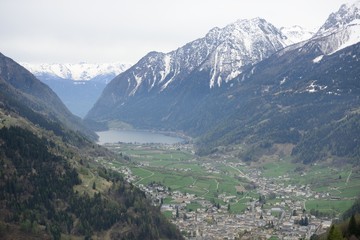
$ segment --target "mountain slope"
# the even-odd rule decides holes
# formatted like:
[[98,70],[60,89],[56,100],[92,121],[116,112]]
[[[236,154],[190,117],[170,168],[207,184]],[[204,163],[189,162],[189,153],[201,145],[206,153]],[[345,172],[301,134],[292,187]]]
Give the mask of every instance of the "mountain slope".
[[[329,56],[324,56],[321,61],[317,63],[318,56],[323,54],[316,45],[310,43],[301,48],[288,51],[284,54],[275,55],[257,65],[257,70],[244,73],[244,78],[239,79],[238,86],[232,87],[224,94],[216,97],[214,101],[225,102],[222,108],[228,109],[226,117],[199,140],[201,144],[199,151],[209,152],[213,147],[237,143],[246,143],[250,145],[260,146],[264,143],[290,143],[296,145],[293,154],[300,160],[308,163],[317,160],[326,158],[329,153],[326,149],[333,149],[331,154],[340,156],[340,153],[336,153],[338,146],[344,145],[349,147],[348,151],[343,151],[343,157],[353,158],[352,154],[358,155],[355,147],[359,147],[355,137],[360,133],[360,129],[353,124],[357,122],[360,90],[359,79],[360,70],[359,66],[360,52],[360,44],[349,47]],[[340,133],[345,129],[352,129],[351,134],[339,141]],[[355,145],[348,143],[354,141]],[[253,158],[247,156],[249,160]]]
[[[101,121],[106,121],[114,119],[120,119],[138,126],[145,124],[149,126],[160,122],[162,126],[171,125],[172,120],[171,115],[185,109],[196,100],[204,97],[212,90],[217,88],[239,75],[243,70],[269,56],[286,45],[286,39],[274,26],[262,19],[258,18],[250,20],[240,20],[221,29],[217,28],[212,29],[204,38],[198,39],[170,53],[164,53],[152,52],[145,56],[139,62],[116,78],[107,86],[99,100],[86,118]],[[141,110],[141,118],[147,119],[143,121],[138,116]]]
[[[3,85],[6,85],[7,91],[4,87],[0,90],[3,95],[16,96],[16,95],[21,99],[21,103],[33,111],[39,114],[45,115],[50,121],[59,122],[66,125],[69,128],[74,131],[80,131],[91,139],[95,139],[97,138],[96,134],[84,127],[81,120],[70,113],[70,112],[64,105],[54,92],[47,86],[34,77],[30,72],[9,58],[1,54],[0,55],[0,76]],[[6,97],[4,105],[9,100]],[[17,98],[16,101],[20,101]]]
[[[101,238],[108,234],[111,239],[182,239],[180,234],[173,225],[169,224],[165,217],[161,215],[159,209],[151,206],[144,193],[128,183],[117,173],[109,172],[105,169],[85,166],[90,164],[94,166],[94,160],[84,154],[80,156],[76,150],[63,143],[51,132],[45,131],[38,125],[36,126],[24,119],[18,118],[15,113],[4,111],[0,107],[0,116],[2,121],[0,125],[0,151],[2,168],[0,178],[0,239],[61,239],[65,236],[69,237],[90,238],[95,235]],[[92,181],[100,188],[88,186],[87,181],[89,172],[94,176],[94,172],[101,173],[101,177],[93,177]]]

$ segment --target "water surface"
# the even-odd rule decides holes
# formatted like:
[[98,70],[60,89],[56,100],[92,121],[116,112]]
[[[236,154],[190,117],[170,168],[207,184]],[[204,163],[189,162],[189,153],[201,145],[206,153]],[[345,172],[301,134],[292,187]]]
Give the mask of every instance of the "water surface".
[[165,134],[139,130],[107,130],[109,131],[96,132],[99,137],[98,144],[113,143],[123,142],[126,143],[137,143],[144,144],[148,143],[169,144],[173,144],[181,142],[185,140],[179,137],[165,135]]

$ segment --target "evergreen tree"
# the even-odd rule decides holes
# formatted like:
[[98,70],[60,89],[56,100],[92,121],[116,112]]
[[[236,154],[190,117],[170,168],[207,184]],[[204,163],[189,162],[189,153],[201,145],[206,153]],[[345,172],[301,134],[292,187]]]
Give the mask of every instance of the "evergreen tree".
[[315,234],[313,234],[310,238],[310,240],[318,240],[319,238],[319,236]]
[[343,240],[343,238],[342,234],[340,230],[337,226],[333,225],[332,225],[329,232],[327,239],[328,240]]
[[179,218],[179,211],[177,206],[176,209],[176,218]]
[[294,208],[292,215],[293,216],[297,216],[297,212]]
[[348,227],[348,230],[349,236],[353,235],[357,236],[359,231],[358,232],[358,227],[356,222],[355,215],[353,214],[350,219]]
[[309,220],[307,216],[305,216],[304,222],[304,226],[308,226],[309,224]]

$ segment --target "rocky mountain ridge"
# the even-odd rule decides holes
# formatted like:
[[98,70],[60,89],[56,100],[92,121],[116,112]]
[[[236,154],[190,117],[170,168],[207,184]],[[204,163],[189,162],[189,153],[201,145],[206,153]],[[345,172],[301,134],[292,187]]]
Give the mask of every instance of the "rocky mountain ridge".
[[[118,109],[116,106],[126,105],[126,110],[131,112],[131,102],[150,97],[154,100],[159,96],[165,96],[172,99],[166,102],[170,105],[178,104],[174,101],[182,101],[190,95],[199,97],[203,94],[207,94],[212,89],[218,88],[236,77],[246,68],[268,57],[288,44],[286,37],[276,28],[261,17],[249,20],[239,20],[221,29],[217,28],[210,30],[206,36],[189,43],[169,53],[150,52],[132,67],[115,78],[106,88],[93,109],[99,109],[99,114],[105,114],[104,117],[108,116],[109,112],[104,112],[109,108]],[[161,118],[166,119],[169,113],[165,110]],[[90,110],[89,118],[97,114]],[[188,81],[195,77],[194,81]],[[145,104],[149,107],[150,102]],[[200,90],[202,94],[198,95]],[[103,107],[105,111],[100,110]]]

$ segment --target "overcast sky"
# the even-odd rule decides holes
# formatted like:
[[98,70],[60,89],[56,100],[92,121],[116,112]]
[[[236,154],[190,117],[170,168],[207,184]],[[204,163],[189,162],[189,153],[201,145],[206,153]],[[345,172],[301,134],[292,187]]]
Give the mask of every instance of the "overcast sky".
[[71,63],[84,62],[95,63],[114,62],[135,63],[143,56],[150,51],[169,52],[191,41],[203,37],[212,27],[223,27],[239,19],[247,19],[257,17],[262,17],[277,27],[299,25],[308,28],[317,29],[324,23],[330,13],[337,11],[341,5],[350,0],[224,0],[0,0],[0,52],[20,62],[41,63]]

